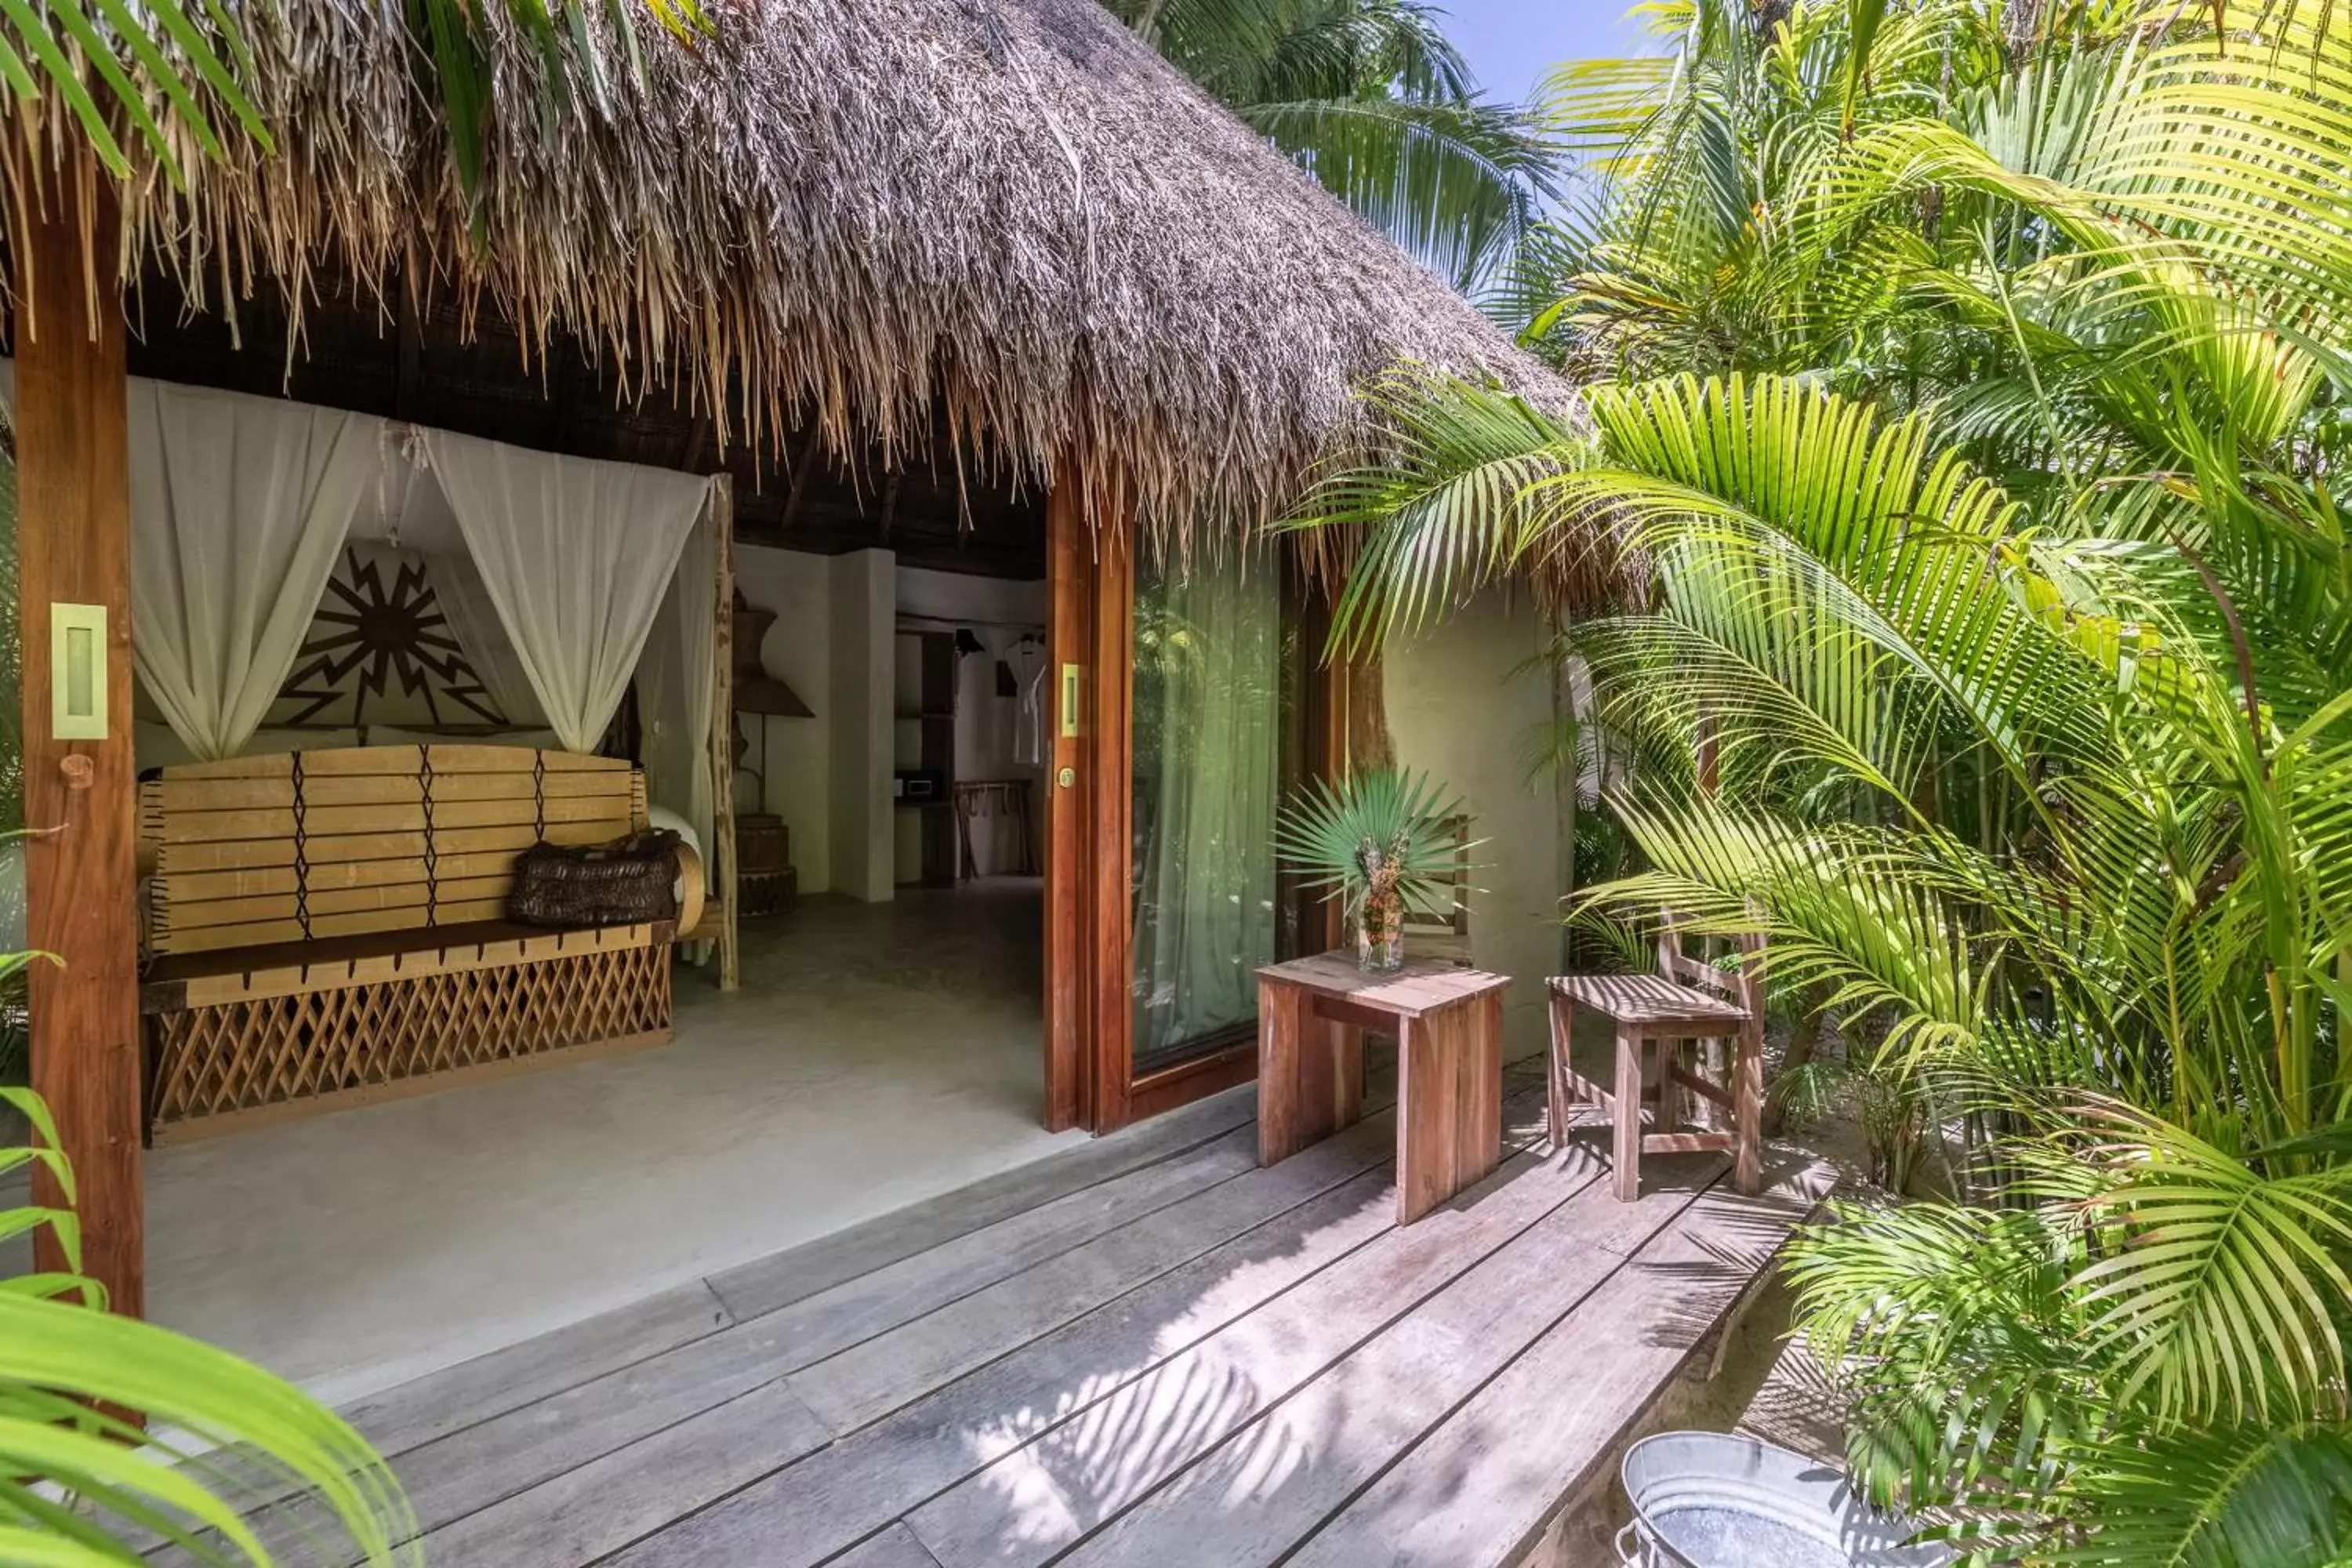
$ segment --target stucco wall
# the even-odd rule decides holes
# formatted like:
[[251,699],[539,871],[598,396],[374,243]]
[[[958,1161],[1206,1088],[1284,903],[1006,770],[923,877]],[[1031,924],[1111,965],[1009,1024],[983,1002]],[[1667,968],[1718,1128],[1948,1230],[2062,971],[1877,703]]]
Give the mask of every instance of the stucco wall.
[[832,746],[831,632],[832,574],[827,557],[737,543],[734,562],[737,584],[749,603],[776,612],[760,649],[763,668],[791,687],[814,711],[814,719],[746,718],[743,728],[751,744],[762,747],[765,791],[747,773],[737,777],[739,810],[761,810],[782,816],[789,831],[802,892],[821,892],[832,887],[830,777]]
[[871,901],[889,900],[894,890],[893,816],[891,798],[895,594],[895,555],[889,551],[861,551],[831,558],[830,688],[833,700],[829,765],[833,890]]
[[1542,616],[1528,605],[1495,594],[1483,596],[1438,628],[1389,645],[1382,662],[1388,721],[1400,766],[1425,772],[1463,798],[1476,837],[1487,840],[1475,852],[1470,930],[1473,958],[1478,966],[1514,976],[1507,1002],[1507,1055],[1535,1053],[1544,1046],[1543,979],[1560,970],[1561,941],[1558,900],[1566,890],[1568,824],[1551,773],[1530,773],[1532,756],[1554,713],[1547,668],[1523,668],[1544,647],[1549,634]]
[[[893,690],[912,670],[902,670],[896,625],[899,616],[971,623],[985,651],[959,660],[957,777],[969,779],[1038,775],[1012,761],[1011,701],[996,695],[995,659],[1026,625],[1043,626],[1046,611],[1045,584],[898,567],[891,552],[871,551],[834,557],[738,543],[735,563],[737,583],[748,602],[777,612],[760,650],[763,668],[791,686],[816,711],[814,720],[771,719],[766,722],[764,792],[748,774],[738,777],[739,807],[778,814],[789,826],[803,892],[835,890],[867,900],[888,898],[899,873],[911,879],[919,855],[897,840],[915,825],[890,806],[891,770],[905,738],[895,733],[894,712],[914,700]],[[984,868],[996,866],[995,823],[978,822],[975,851]],[[760,746],[759,721],[751,721],[746,732]]]

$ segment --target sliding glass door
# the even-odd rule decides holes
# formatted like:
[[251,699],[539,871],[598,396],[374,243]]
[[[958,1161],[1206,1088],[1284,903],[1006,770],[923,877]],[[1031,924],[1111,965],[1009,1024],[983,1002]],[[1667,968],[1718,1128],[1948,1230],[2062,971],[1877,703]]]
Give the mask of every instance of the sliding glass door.
[[1138,1082],[1225,1050],[1255,1033],[1257,967],[1276,960],[1279,909],[1273,828],[1282,779],[1286,660],[1280,574],[1268,563],[1160,563],[1146,558],[1136,574],[1133,620],[1130,805],[1133,966],[1132,1078]]
[[1047,498],[1049,574],[1053,606],[1052,772],[1047,791],[1045,1124],[1108,1131],[1251,1078],[1255,1069],[1256,969],[1301,950],[1307,901],[1279,876],[1273,846],[1276,812],[1287,783],[1321,765],[1334,694],[1302,656],[1304,596],[1269,553],[1245,563],[1228,552],[1190,563],[1162,559],[1146,544],[1139,561],[1127,519],[1100,516],[1066,469]]

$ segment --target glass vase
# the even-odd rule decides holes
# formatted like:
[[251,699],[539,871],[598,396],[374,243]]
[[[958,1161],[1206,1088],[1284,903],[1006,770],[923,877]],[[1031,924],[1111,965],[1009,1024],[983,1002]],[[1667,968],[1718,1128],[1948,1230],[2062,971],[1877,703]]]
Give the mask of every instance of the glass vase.
[[1402,897],[1391,894],[1384,896],[1368,896],[1363,901],[1357,922],[1358,953],[1360,969],[1367,973],[1391,973],[1402,969],[1404,962]]

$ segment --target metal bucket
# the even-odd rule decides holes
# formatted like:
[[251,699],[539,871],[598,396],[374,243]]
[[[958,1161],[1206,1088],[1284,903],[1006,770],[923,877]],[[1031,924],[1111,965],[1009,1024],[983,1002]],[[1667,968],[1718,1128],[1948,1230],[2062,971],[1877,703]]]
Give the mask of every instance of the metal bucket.
[[1706,1432],[1672,1432],[1643,1438],[1628,1450],[1621,1472],[1635,1516],[1616,1539],[1624,1568],[1937,1568],[1954,1560],[1943,1546],[1904,1544],[1918,1527],[1906,1519],[1872,1509],[1855,1494],[1844,1471],[1746,1436]]

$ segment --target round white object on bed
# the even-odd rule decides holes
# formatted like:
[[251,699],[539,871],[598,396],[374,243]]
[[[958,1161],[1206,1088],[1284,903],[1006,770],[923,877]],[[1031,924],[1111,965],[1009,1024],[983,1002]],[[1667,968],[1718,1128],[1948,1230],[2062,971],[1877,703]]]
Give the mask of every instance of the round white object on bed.
[[695,852],[698,858],[702,858],[702,849],[698,834],[687,821],[677,814],[658,805],[649,805],[647,813],[649,826],[676,832]]

